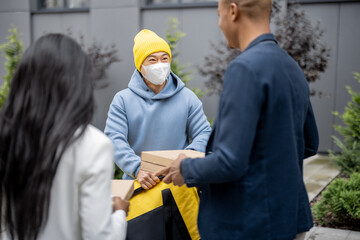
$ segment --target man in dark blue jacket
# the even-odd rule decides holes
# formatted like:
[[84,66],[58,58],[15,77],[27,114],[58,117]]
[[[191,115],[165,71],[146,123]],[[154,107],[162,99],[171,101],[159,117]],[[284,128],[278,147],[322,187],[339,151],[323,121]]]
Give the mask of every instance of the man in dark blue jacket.
[[198,221],[199,231],[202,239],[291,240],[309,230],[313,225],[309,201],[303,179],[303,159],[316,154],[318,146],[318,133],[309,97],[309,87],[302,71],[294,60],[278,46],[274,37],[270,32],[271,0],[220,0],[218,8],[219,18],[219,25],[225,36],[230,47],[239,48],[242,52],[228,67],[225,73],[223,91],[220,98],[219,110],[207,148],[207,157],[200,159],[191,159],[181,156],[169,167],[157,173],[166,175],[164,182],[172,182],[176,185],[181,185],[185,182],[188,186],[198,186],[200,193],[200,205]]

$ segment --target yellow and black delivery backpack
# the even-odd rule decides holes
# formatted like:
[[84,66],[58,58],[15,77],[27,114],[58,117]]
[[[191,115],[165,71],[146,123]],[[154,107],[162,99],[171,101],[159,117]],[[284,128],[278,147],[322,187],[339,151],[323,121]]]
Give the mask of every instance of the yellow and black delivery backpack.
[[134,185],[135,191],[133,196],[130,200],[130,205],[127,219],[128,223],[127,234],[127,240],[175,240],[200,239],[197,227],[197,219],[199,203],[199,197],[196,188],[189,188],[184,185],[180,187],[161,182],[151,189],[147,190],[143,190],[136,179]]

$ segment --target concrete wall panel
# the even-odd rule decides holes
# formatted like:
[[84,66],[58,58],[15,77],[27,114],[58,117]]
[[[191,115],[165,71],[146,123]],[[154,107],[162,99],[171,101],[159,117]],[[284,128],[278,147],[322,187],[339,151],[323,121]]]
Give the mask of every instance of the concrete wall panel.
[[346,105],[350,98],[345,87],[346,85],[352,86],[355,91],[360,91],[360,85],[353,77],[353,72],[360,72],[360,33],[359,29],[360,17],[359,13],[360,11],[360,3],[345,3],[340,5],[339,34],[339,47],[337,63],[337,77],[336,102],[336,106],[335,111],[343,112]]
[[322,73],[320,79],[315,82],[310,84],[310,89],[316,90],[317,94],[311,98],[320,136],[319,152],[326,152],[333,147],[333,141],[331,137],[333,134],[333,125],[334,117],[332,113],[334,109],[336,98],[335,92],[336,90],[336,70],[337,62],[338,30],[339,4],[329,4],[325,9],[323,4],[309,4],[302,7],[305,11],[307,16],[312,22],[314,27],[320,21],[320,28],[324,30],[324,36],[320,40],[326,44],[330,49],[330,55],[326,72]]
[[95,94],[97,103],[97,107],[93,122],[94,125],[100,129],[104,129],[105,123],[107,116],[109,106],[115,94],[119,91],[126,88],[133,72],[135,68],[134,65],[132,49],[133,47],[133,38],[139,30],[139,12],[137,7],[130,7],[127,8],[93,9],[90,14],[91,18],[91,28],[92,38],[93,38],[105,45],[115,44],[119,52],[118,52],[121,62],[113,64],[107,73],[109,86],[106,89],[96,90]]
[[[218,21],[217,8],[214,7],[210,8],[183,10],[182,16],[183,30],[187,34],[182,41],[180,59],[182,62],[189,63],[189,70],[193,72],[193,78],[189,83],[190,87],[194,86],[206,90],[205,83],[208,79],[207,79],[199,74],[199,68],[203,67],[205,63],[204,57],[210,54],[215,54],[210,44],[211,42],[216,44],[223,40],[223,36],[220,29],[218,27]],[[219,97],[216,95],[209,96],[205,95],[202,99],[204,111],[208,118],[214,119],[217,113]]]
[[68,34],[70,30],[73,37],[78,40],[80,35],[84,36],[86,40],[90,40],[90,35],[89,28],[90,30],[89,21],[89,13],[50,13],[46,14],[34,14],[32,19],[33,23],[33,41],[34,41],[45,34],[50,33],[61,33]]
[[0,3],[0,12],[25,12],[30,10],[30,1],[18,0],[1,0]]
[[164,38],[165,38],[166,31],[165,30],[169,28],[169,20],[172,18],[176,18],[180,21],[180,25],[179,28],[183,31],[182,27],[181,14],[182,10],[180,9],[168,9],[164,10],[160,9],[156,9],[152,10],[146,10],[142,11],[142,15],[141,28],[146,28],[151,30],[155,32],[160,36]]

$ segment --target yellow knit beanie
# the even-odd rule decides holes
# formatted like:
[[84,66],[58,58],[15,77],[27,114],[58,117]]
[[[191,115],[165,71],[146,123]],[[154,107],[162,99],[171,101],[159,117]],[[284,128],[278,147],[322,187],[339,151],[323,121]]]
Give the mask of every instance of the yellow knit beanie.
[[135,36],[134,41],[133,54],[134,52],[134,60],[136,68],[140,71],[141,65],[146,58],[148,56],[153,53],[158,52],[165,52],[169,54],[170,60],[171,62],[171,51],[169,46],[165,40],[160,37],[155,33],[147,29],[143,29],[145,30],[142,30]]

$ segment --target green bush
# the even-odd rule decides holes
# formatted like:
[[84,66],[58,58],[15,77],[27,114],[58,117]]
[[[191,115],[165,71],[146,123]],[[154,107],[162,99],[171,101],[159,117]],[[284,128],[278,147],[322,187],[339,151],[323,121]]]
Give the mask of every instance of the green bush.
[[23,50],[23,45],[21,41],[20,41],[18,37],[18,33],[16,27],[12,27],[9,31],[11,34],[7,37],[8,41],[0,46],[0,50],[3,51],[6,59],[5,67],[7,72],[7,74],[3,77],[5,81],[0,91],[0,108],[1,108],[6,100],[8,95],[10,91],[10,83],[13,75],[21,58],[21,57]]
[[360,173],[353,173],[349,179],[342,178],[338,178],[333,181],[327,186],[326,190],[322,192],[321,196],[321,200],[313,206],[313,210],[314,216],[317,221],[321,225],[331,226],[332,225],[340,227],[343,226],[350,226],[354,230],[360,230]]
[[[360,173],[360,92],[354,91],[351,87],[347,86],[348,91],[351,96],[352,100],[348,103],[343,114],[339,114],[338,112],[334,112],[334,116],[335,115],[342,119],[344,126],[338,125],[334,126],[335,130],[343,136],[343,142],[338,137],[334,136],[333,137],[335,143],[341,150],[341,154],[336,154],[332,151],[330,151],[330,156],[341,168],[343,172],[349,175],[354,172]],[[360,83],[360,73],[354,73],[354,78]]]
[[123,171],[115,164],[117,163],[114,163],[114,167],[115,169],[113,179],[122,179],[123,173]]

